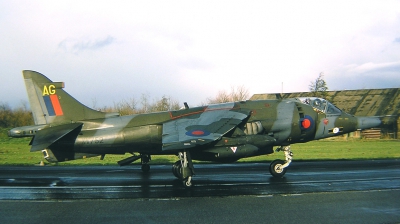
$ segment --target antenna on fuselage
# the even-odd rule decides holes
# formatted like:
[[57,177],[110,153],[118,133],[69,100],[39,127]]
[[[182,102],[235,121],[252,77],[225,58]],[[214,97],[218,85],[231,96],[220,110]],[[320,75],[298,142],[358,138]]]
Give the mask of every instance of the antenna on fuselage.
[[184,105],[185,109],[189,109],[189,107],[187,103],[188,102],[184,102]]

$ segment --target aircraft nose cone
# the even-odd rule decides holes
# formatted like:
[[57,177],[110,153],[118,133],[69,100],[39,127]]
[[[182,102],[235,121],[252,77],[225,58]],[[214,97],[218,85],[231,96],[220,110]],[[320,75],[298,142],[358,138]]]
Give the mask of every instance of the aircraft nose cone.
[[381,121],[379,117],[358,117],[357,120],[357,128],[360,129],[366,129],[376,127],[380,125],[381,123]]

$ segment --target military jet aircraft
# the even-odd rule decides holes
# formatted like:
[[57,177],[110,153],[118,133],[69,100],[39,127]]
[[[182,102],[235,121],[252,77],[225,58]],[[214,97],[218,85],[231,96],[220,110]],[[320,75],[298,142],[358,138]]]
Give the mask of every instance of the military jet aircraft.
[[233,102],[189,108],[186,103],[182,110],[122,116],[117,113],[105,113],[91,109],[82,104],[63,90],[64,82],[54,82],[38,72],[25,70],[23,74],[35,125],[13,128],[8,133],[10,137],[32,137],[30,152],[41,151],[48,162],[60,162],[96,156],[103,158],[107,154],[119,154],[132,153],[131,157],[118,161],[119,165],[128,165],[140,158],[143,172],[149,172],[151,155],[163,155],[170,154],[177,155],[179,159],[172,167],[173,174],[182,181],[185,187],[191,187],[194,170],[192,160],[227,162],[233,162],[241,158],[274,153],[273,147],[277,146],[277,151],[284,151],[285,160],[276,160],[271,163],[269,168],[271,175],[282,178],[292,160],[291,144],[302,143],[352,132],[358,129],[366,129],[380,125],[380,119],[376,117],[356,117],[342,111],[326,100],[314,97],[304,98]]

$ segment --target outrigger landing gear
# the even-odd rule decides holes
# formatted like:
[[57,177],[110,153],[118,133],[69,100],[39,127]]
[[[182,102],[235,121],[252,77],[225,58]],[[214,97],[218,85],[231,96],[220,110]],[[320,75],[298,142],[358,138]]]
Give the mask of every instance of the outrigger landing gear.
[[141,165],[142,163],[141,168],[142,172],[146,173],[150,171],[150,165],[147,163],[151,160],[151,156],[146,154],[141,154]]
[[117,162],[121,166],[125,166],[130,164],[139,159],[141,159],[141,170],[145,173],[149,172],[150,170],[150,165],[147,163],[151,160],[151,156],[146,154],[142,154],[138,155],[133,154],[133,156],[127,158]]
[[293,154],[291,150],[290,149],[290,145],[288,146],[282,146],[277,148],[276,150],[277,152],[282,151],[284,151],[285,155],[286,161],[280,160],[274,160],[270,165],[269,170],[272,176],[280,178],[284,176],[287,170],[286,168],[289,166],[292,161]]
[[174,175],[174,176],[181,180],[182,180],[184,187],[188,188],[192,186],[192,182],[191,181],[194,174],[194,169],[190,155],[190,153],[186,151],[182,152],[179,152],[178,156],[180,160],[173,164],[172,171]]

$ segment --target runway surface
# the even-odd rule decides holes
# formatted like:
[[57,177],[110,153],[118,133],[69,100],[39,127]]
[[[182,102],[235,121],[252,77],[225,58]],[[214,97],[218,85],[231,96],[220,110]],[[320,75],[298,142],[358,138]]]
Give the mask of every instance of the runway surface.
[[195,164],[194,186],[190,189],[184,189],[181,183],[172,174],[170,165],[153,165],[149,174],[143,174],[138,166],[121,167],[115,166],[90,166],[72,167],[66,166],[0,167],[0,223],[24,223],[28,220],[33,223],[42,221],[64,223],[76,221],[108,223],[125,221],[151,223],[175,223],[181,221],[196,223],[244,223],[267,222],[306,223],[400,223],[400,162],[396,160],[377,160],[375,161],[347,161],[293,162],[284,178],[277,179],[270,176],[267,163],[223,164]]

